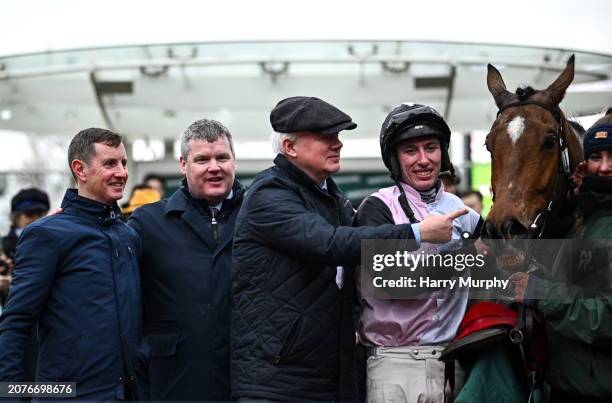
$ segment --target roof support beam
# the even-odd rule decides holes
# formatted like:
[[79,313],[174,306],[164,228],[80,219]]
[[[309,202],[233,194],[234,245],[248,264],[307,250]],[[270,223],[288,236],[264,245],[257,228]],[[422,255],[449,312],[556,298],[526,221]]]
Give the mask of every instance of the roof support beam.
[[96,102],[100,110],[101,114],[108,129],[112,131],[116,131],[115,127],[111,120],[109,115],[105,104],[103,98],[103,89],[99,82],[97,81],[95,72],[91,71],[89,75],[91,84],[92,84],[96,98]]

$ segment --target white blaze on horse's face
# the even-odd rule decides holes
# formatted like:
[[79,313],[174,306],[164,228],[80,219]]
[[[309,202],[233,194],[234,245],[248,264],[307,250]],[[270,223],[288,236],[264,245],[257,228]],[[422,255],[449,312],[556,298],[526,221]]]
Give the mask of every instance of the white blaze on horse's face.
[[517,144],[516,143],[523,133],[525,128],[525,124],[524,123],[525,119],[521,116],[517,116],[508,124],[507,129],[508,133],[513,144]]

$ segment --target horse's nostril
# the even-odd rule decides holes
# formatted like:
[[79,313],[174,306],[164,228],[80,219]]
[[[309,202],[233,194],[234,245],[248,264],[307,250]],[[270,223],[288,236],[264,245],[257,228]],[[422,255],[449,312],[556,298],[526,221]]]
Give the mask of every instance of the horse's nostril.
[[528,229],[521,224],[521,223],[514,219],[511,219],[504,222],[502,226],[503,235],[509,238],[518,238],[527,237],[528,233]]
[[482,231],[481,237],[485,239],[493,239],[500,238],[500,235],[499,235],[495,225],[492,222],[487,220],[484,224]]

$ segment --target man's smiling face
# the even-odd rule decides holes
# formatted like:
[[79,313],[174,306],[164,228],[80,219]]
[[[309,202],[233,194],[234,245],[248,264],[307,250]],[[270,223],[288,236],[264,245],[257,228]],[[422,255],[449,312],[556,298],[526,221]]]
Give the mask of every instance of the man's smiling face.
[[82,173],[81,180],[79,184],[79,194],[83,196],[100,202],[106,204],[112,204],[123,197],[123,193],[128,177],[126,149],[122,143],[115,147],[100,143],[94,143],[94,153],[88,162],[82,162]]
[[205,140],[193,139],[189,141],[189,152],[186,160],[182,155],[180,158],[180,168],[183,174],[185,174],[189,190],[193,197],[199,199],[204,199],[211,205],[217,204],[224,200],[226,196],[230,193],[235,177],[236,165],[234,157],[227,137],[221,136],[211,143]]
[[435,184],[438,178],[441,167],[441,148],[439,140],[434,137],[423,137],[402,142],[396,148],[397,158],[401,169],[402,177],[402,181],[418,191],[423,191],[431,189]]

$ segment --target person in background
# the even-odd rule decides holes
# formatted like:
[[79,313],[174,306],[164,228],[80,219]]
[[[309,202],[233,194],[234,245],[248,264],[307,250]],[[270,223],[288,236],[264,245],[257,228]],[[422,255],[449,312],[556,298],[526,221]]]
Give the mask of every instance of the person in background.
[[36,382],[75,382],[76,401],[117,400],[139,400],[139,383],[136,378],[144,365],[141,334],[142,314],[138,260],[140,241],[137,234],[123,222],[117,200],[121,199],[128,176],[126,151],[120,135],[104,129],[91,128],[78,132],[71,142],[68,151],[69,166],[77,185],[77,189],[68,189],[61,205],[63,211],[40,219],[26,227],[19,238],[14,261],[13,278],[5,308],[0,318],[0,382],[24,382],[23,359],[27,352],[31,329],[36,325],[39,331]]
[[483,196],[481,192],[472,190],[462,193],[460,197],[465,205],[471,208],[479,214],[481,214],[484,207],[483,202]]
[[236,164],[231,134],[225,126],[215,120],[201,119],[191,124],[181,136],[181,154],[178,167],[185,176],[179,189],[168,198],[136,209],[128,222],[140,235],[142,242],[140,261],[143,289],[145,336],[150,349],[149,379],[151,400],[188,401],[230,401],[229,357],[230,311],[230,279],[234,225],[245,190],[235,178]]
[[[46,192],[36,188],[27,188],[19,191],[11,200],[11,227],[8,234],[2,238],[2,252],[0,258],[0,266],[1,270],[0,279],[0,295],[1,299],[0,312],[5,303],[11,281],[11,272],[16,251],[17,242],[19,237],[26,227],[40,218],[47,214],[50,208],[49,198]],[[34,381],[35,377],[37,350],[37,329],[33,328],[27,347],[23,365],[24,381]]]
[[5,258],[13,260],[16,249],[17,241],[26,226],[47,214],[50,207],[49,198],[46,192],[35,188],[27,188],[19,191],[11,200],[11,226],[8,234],[2,237],[2,250]]
[[122,211],[124,218],[128,219],[131,215],[136,209],[145,205],[159,201],[161,198],[158,191],[146,185],[137,185],[132,189],[132,193],[129,200],[126,204],[122,205]]
[[164,198],[166,190],[165,187],[165,181],[163,177],[159,175],[153,173],[145,176],[143,181],[143,185],[150,187],[156,190],[159,194],[160,199]]
[[459,191],[458,188],[461,182],[461,179],[458,173],[451,174],[448,172],[442,172],[439,177],[445,189],[445,192],[450,193],[457,195]]

